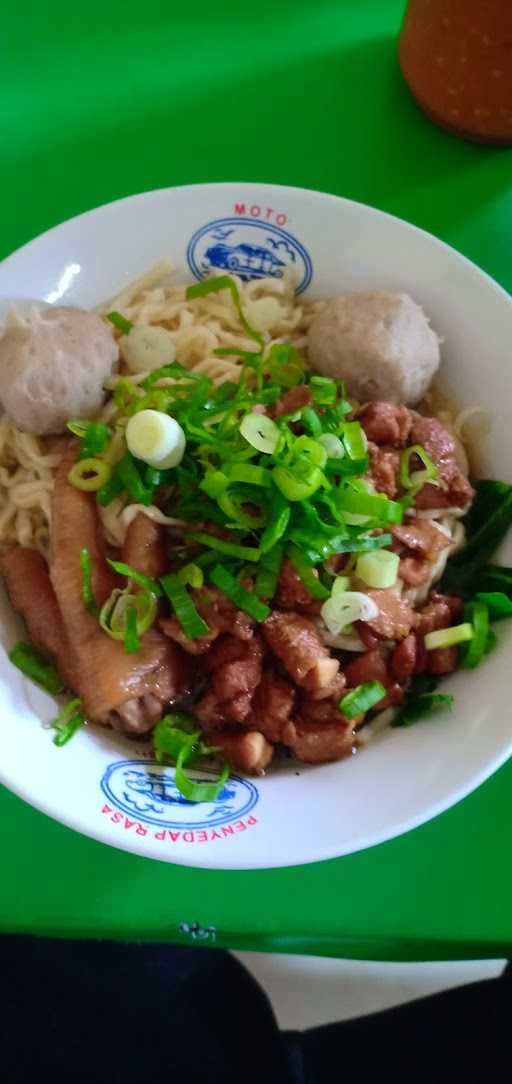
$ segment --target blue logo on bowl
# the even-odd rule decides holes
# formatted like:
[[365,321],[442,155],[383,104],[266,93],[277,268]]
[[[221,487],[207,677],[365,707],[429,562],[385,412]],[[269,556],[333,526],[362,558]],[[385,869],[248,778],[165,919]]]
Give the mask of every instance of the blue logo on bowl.
[[[231,775],[215,802],[192,802],[184,798],[176,788],[174,768],[160,765],[150,760],[124,760],[110,764],[101,781],[101,787],[107,799],[118,809],[142,822],[163,828],[200,829],[221,825],[246,816],[255,806],[259,797],[257,788],[246,779]],[[211,775],[203,771],[194,771],[194,778],[211,782]]]
[[292,268],[296,281],[296,294],[307,288],[312,278],[312,263],[309,254],[301,243],[289,233],[276,225],[238,216],[219,219],[208,223],[196,231],[188,244],[187,259],[192,273],[199,279],[206,276],[213,268],[236,274],[245,281],[265,277],[282,278],[286,269]]

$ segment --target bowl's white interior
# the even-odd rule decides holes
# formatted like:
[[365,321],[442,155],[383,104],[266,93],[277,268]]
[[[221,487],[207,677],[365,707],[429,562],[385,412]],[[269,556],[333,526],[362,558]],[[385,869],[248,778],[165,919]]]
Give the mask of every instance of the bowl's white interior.
[[[447,683],[457,700],[452,714],[405,730],[388,731],[352,760],[314,769],[289,764],[273,769],[265,779],[256,781],[257,800],[250,818],[224,834],[193,830],[163,834],[140,814],[129,817],[107,801],[99,783],[111,763],[150,756],[147,749],[95,728],[79,733],[67,747],[58,751],[40,723],[56,714],[53,700],[24,681],[6,659],[6,650],[23,632],[3,595],[0,601],[0,776],[6,785],[40,809],[91,836],[144,855],[189,864],[235,868],[293,864],[345,854],[393,836],[433,816],[470,791],[508,757],[512,747],[509,683],[512,629],[503,623],[499,628],[499,645],[477,674],[457,674]],[[443,341],[443,380],[461,408],[478,403],[492,414],[492,428],[477,450],[480,474],[510,480],[512,456],[511,396],[512,303],[504,291],[468,261],[432,237],[399,220],[353,202],[296,189],[249,184],[198,186],[147,193],[85,214],[36,239],[0,265],[0,296],[37,298],[88,307],[103,301],[164,256],[172,257],[182,277],[189,274],[185,256],[189,239],[205,222],[233,215],[235,202],[279,209],[287,214],[287,228],[309,252],[313,266],[312,293],[323,296],[358,287],[404,288],[423,305]],[[501,554],[510,563],[511,545]]]

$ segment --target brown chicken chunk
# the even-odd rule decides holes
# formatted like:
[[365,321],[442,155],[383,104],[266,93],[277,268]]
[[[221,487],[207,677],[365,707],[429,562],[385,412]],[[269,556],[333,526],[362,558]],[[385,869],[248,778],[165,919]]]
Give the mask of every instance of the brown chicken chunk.
[[365,593],[374,600],[379,608],[379,615],[367,622],[368,626],[380,639],[391,640],[399,640],[405,638],[413,625],[414,615],[412,610],[408,603],[397,594],[394,588],[368,589]]
[[[313,613],[319,613],[322,603],[314,599],[309,591],[305,586],[300,576],[289,559],[285,558],[282,564],[279,577],[276,600],[279,607],[285,610],[297,610]],[[318,579],[318,571],[312,567],[311,571],[314,577]]]
[[284,415],[292,414],[306,406],[313,404],[313,399],[311,391],[307,385],[299,385],[289,389],[274,405],[271,413],[274,418],[278,418]]
[[296,691],[290,682],[271,671],[265,671],[253,699],[249,723],[251,727],[260,731],[272,743],[281,742],[283,729],[294,710],[296,699]]
[[423,636],[430,632],[448,627],[456,622],[462,615],[464,604],[462,600],[456,596],[449,596],[434,592],[426,605],[414,614],[413,625],[416,631]]
[[368,442],[369,468],[365,476],[368,481],[372,483],[378,492],[386,494],[389,498],[394,499],[399,491],[400,453],[392,448],[378,446],[372,442]]
[[261,626],[261,630],[270,647],[281,661],[289,674],[298,685],[304,685],[307,679],[308,687],[324,687],[332,682],[339,667],[338,660],[331,657],[328,650],[322,642],[316,626],[307,618],[291,612],[281,611],[274,611]]
[[399,406],[386,401],[377,401],[366,404],[358,413],[358,418],[365,432],[368,439],[378,445],[387,445],[398,448],[404,447],[407,442],[412,423],[411,412],[404,406]]
[[262,775],[272,760],[274,753],[274,748],[259,731],[252,730],[241,733],[233,733],[229,731],[221,731],[215,734],[215,745],[228,760],[234,768],[244,773]]
[[453,507],[466,509],[474,495],[474,491],[456,462],[454,438],[436,418],[429,418],[413,413],[413,422],[410,435],[410,443],[422,445],[438,468],[439,475],[437,480],[440,484],[436,486],[426,483],[415,498],[416,507],[420,509]]
[[300,715],[286,724],[283,733],[283,742],[288,746],[295,757],[305,763],[317,764],[337,761],[352,754],[354,747],[353,724],[346,721],[338,710],[336,718],[332,717],[327,721],[309,721]]
[[401,525],[391,528],[391,533],[396,542],[420,557],[432,562],[436,560],[440,552],[450,545],[450,540],[429,518],[420,520],[408,521]]

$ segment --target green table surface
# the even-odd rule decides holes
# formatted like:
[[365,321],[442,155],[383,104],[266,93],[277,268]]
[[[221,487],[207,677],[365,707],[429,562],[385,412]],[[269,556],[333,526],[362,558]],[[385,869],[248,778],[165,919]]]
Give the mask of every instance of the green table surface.
[[[8,6],[2,14],[0,73],[2,128],[0,170],[3,208],[0,257],[64,219],[105,202],[148,189],[191,182],[252,179],[310,187],[351,197],[405,217],[452,244],[510,289],[512,285],[512,152],[460,142],[436,128],[418,111],[402,81],[396,61],[396,37],[404,4],[399,0],[317,0],[309,5],[288,0],[246,7],[227,0],[195,0],[194,5],[156,0],[80,4],[27,2]],[[99,845],[45,818],[5,790],[0,795],[0,930],[42,934],[202,940],[195,922],[206,931],[203,941],[226,946],[374,958],[405,959],[505,956],[512,946],[512,881],[510,831],[512,767],[510,762],[474,794],[434,821],[394,841],[342,859],[298,868],[251,872],[210,872],[151,862]]]

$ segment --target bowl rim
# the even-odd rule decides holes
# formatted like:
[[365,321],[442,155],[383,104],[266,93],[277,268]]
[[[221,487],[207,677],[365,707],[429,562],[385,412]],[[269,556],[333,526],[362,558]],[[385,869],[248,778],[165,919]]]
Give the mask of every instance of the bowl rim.
[[[57,800],[35,799],[19,779],[11,779],[9,771],[0,762],[0,782],[19,798],[38,811],[58,823],[86,837],[137,857],[197,868],[224,870],[243,870],[293,867],[328,860],[369,849],[396,838],[430,821],[457,804],[480,786],[508,760],[512,752],[512,733],[509,743],[466,781],[444,798],[428,806],[428,810],[395,822],[393,826],[369,833],[358,841],[355,847],[343,844],[335,856],[329,847],[323,848],[321,843],[306,845],[304,856],[299,861],[275,860],[250,862],[250,847],[243,859],[237,858],[230,862],[227,849],[220,862],[209,847],[188,857],[187,853],[149,852],[143,840],[127,837],[114,840],[108,831],[87,823],[84,817],[63,811]],[[70,226],[92,217],[106,213],[117,207],[165,197],[175,192],[193,195],[197,191],[238,192],[253,188],[261,192],[291,193],[317,203],[330,203],[334,209],[341,204],[348,208],[363,209],[370,217],[388,220],[391,225],[419,235],[445,256],[454,259],[480,278],[512,308],[512,295],[487,272],[450,244],[429,231],[397,215],[357,200],[333,193],[297,186],[264,182],[227,180],[179,185],[169,185],[134,193],[88,209],[50,227],[11,252],[0,261],[0,269],[8,273],[11,262],[31,254],[31,250]]]

